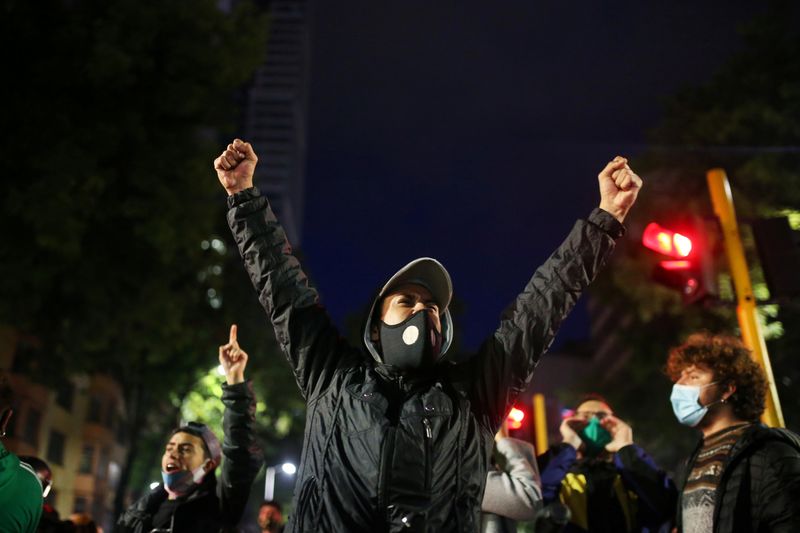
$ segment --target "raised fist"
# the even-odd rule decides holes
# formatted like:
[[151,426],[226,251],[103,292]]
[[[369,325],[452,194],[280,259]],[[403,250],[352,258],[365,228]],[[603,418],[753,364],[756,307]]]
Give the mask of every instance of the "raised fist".
[[600,208],[612,214],[619,222],[623,221],[635,201],[642,186],[642,179],[636,175],[628,164],[627,159],[617,155],[598,175],[601,199]]
[[253,186],[253,176],[258,159],[250,143],[245,142],[236,138],[213,163],[220,182],[230,196]]

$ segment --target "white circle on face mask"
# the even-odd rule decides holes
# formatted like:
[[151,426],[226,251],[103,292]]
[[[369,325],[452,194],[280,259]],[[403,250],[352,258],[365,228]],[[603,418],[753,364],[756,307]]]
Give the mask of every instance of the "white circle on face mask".
[[402,337],[403,342],[407,345],[411,345],[415,343],[419,337],[419,330],[417,326],[411,325],[404,330]]

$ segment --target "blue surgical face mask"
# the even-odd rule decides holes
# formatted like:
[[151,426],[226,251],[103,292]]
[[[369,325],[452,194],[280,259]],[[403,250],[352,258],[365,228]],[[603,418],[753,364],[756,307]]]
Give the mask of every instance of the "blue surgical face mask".
[[701,405],[699,399],[700,393],[703,388],[716,384],[716,381],[702,386],[683,385],[676,383],[674,384],[670,398],[675,416],[680,423],[694,428],[701,421],[708,411],[709,407],[718,402],[713,402],[705,406]]
[[206,473],[204,468],[205,464],[201,464],[199,467],[191,471],[181,470],[169,473],[162,471],[162,477],[165,489],[171,496],[182,496],[187,494],[193,490],[203,479]]

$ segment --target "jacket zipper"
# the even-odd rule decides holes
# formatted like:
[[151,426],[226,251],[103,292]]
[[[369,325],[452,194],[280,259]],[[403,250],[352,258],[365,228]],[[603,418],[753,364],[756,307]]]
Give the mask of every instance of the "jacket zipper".
[[423,423],[425,431],[425,491],[430,493],[432,481],[432,432],[430,422],[428,418],[423,418]]
[[386,512],[387,520],[390,519],[388,504],[388,489],[390,464],[395,442],[396,430],[395,426],[389,426],[387,430],[385,443],[379,467],[379,490],[378,499],[379,509],[383,509]]

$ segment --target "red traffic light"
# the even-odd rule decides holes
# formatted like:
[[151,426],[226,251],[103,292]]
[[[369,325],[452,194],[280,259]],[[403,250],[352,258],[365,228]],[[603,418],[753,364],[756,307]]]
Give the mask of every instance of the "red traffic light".
[[512,408],[507,417],[507,426],[509,430],[519,430],[522,426],[522,422],[526,414],[521,410],[516,407]]
[[685,258],[692,252],[692,240],[685,236],[662,227],[655,222],[651,222],[645,229],[642,238],[642,242],[645,247],[660,253],[676,258]]
[[671,271],[684,271],[693,268],[692,262],[687,260],[670,260],[666,261],[660,261],[660,267],[666,270]]
[[661,254],[662,258],[653,268],[652,279],[657,282],[680,292],[685,303],[694,303],[717,295],[717,275],[713,257],[714,249],[709,242],[709,235],[713,236],[715,228],[709,229],[703,219],[696,215],[691,217],[677,215],[674,221],[675,225],[688,233],[691,237],[661,226],[655,222],[648,223],[642,235],[642,246]]

